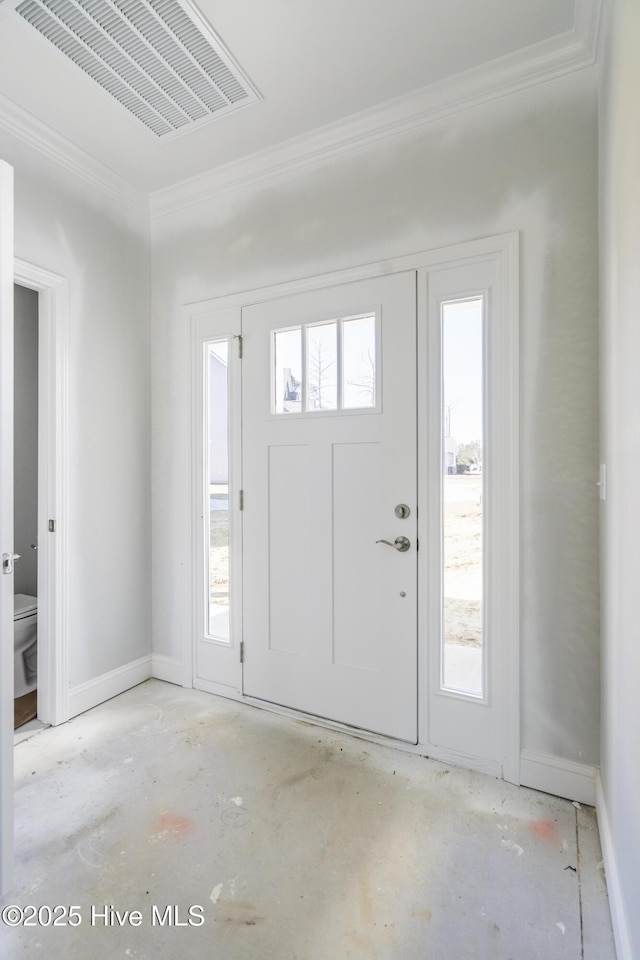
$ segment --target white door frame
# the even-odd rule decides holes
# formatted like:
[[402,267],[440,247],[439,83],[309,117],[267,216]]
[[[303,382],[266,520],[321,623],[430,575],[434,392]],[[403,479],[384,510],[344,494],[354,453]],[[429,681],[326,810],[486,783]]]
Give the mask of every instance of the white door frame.
[[67,376],[69,309],[68,282],[65,278],[26,261],[16,259],[14,263],[14,282],[38,292],[39,348],[38,403],[38,718],[44,723],[58,725],[69,718],[68,697],[68,455],[67,433],[68,413],[68,381]]
[[[501,752],[501,769],[479,763],[476,758],[440,749],[429,742],[427,705],[429,692],[429,631],[433,629],[434,613],[433,583],[422,575],[419,603],[418,677],[419,689],[419,743],[415,746],[392,741],[398,748],[492,773],[516,784],[520,782],[520,576],[518,342],[519,320],[519,234],[512,232],[330,273],[186,305],[182,311],[185,333],[191,346],[192,331],[201,318],[229,310],[240,314],[242,307],[263,301],[392,273],[410,270],[418,271],[418,423],[419,435],[427,436],[428,428],[433,429],[428,373],[431,368],[428,356],[428,272],[467,262],[493,260],[496,268],[498,295],[504,312],[510,319],[512,328],[508,344],[499,360],[505,367],[509,384],[508,398],[511,405],[508,423],[510,434],[501,466],[508,493],[499,516],[502,568],[509,571],[509,590],[504,592],[504,609],[500,618],[504,635],[510,639],[501,664],[504,701]],[[432,465],[427,444],[423,443],[419,452],[419,468],[422,508],[419,518],[419,565],[427,566],[429,534],[435,511],[440,509],[439,490],[429,490],[428,478]],[[236,685],[206,684],[209,691],[291,716],[298,716],[297,711],[268,705],[242,695],[241,664],[238,656]],[[184,669],[187,674],[193,661],[193,649],[196,642],[192,613],[193,592],[184,591],[185,646],[184,651]],[[191,586],[195,585],[202,573],[197,569],[195,545],[201,534],[198,519],[192,506]],[[199,477],[194,450],[189,495],[197,498]],[[354,732],[336,723],[317,720],[318,725]],[[377,742],[389,743],[389,739],[362,732],[362,736]],[[194,424],[191,418],[185,427],[193,437]],[[241,610],[233,614],[235,622],[241,622]]]

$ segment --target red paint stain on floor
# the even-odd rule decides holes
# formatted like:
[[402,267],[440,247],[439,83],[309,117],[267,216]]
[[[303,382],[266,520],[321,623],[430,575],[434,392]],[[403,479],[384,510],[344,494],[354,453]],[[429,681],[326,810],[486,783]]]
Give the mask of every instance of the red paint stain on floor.
[[169,812],[160,815],[154,823],[153,832],[174,839],[180,839],[187,836],[191,831],[193,825],[191,819]]
[[533,821],[529,824],[529,829],[537,838],[553,845],[561,845],[562,842],[556,821],[550,818],[544,818],[544,819]]

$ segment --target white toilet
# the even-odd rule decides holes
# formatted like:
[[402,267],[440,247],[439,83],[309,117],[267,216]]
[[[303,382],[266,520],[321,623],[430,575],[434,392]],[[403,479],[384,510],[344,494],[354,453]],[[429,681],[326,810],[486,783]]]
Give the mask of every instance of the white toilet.
[[37,597],[17,593],[14,597],[14,698],[18,698],[36,689],[37,685]]

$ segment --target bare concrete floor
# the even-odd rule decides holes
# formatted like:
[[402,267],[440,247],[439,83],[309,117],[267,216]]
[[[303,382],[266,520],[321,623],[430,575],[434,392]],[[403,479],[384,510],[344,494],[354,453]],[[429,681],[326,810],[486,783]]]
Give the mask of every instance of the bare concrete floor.
[[[259,960],[603,960],[615,958],[594,811],[550,796],[210,696],[157,681],[150,681],[60,727],[47,729],[16,746],[16,884],[1,904],[19,907],[4,918],[22,917],[16,928],[0,923],[0,957],[78,960]],[[33,913],[27,906],[76,909]]]

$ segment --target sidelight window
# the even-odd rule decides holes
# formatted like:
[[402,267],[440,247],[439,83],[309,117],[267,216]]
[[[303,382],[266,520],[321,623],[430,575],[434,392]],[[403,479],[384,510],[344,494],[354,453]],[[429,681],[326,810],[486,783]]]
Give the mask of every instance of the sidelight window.
[[205,347],[206,417],[205,502],[208,519],[208,622],[207,635],[224,643],[229,641],[229,450],[229,339],[225,338],[207,343]]
[[442,668],[442,688],[479,697],[484,696],[483,681],[484,632],[483,627],[484,542],[483,529],[484,396],[483,353],[484,297],[468,298],[441,303],[442,369],[442,449],[443,489],[442,504],[443,557]]

